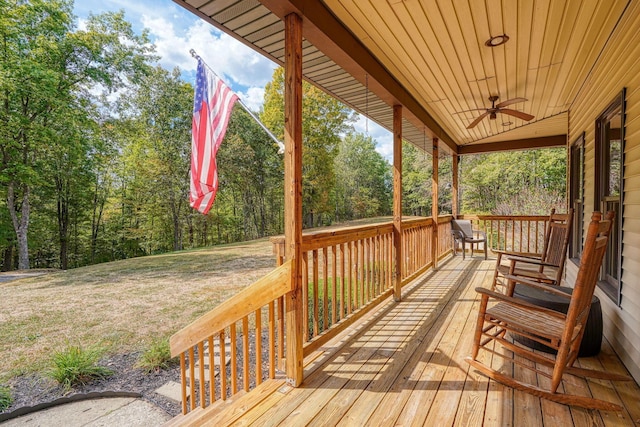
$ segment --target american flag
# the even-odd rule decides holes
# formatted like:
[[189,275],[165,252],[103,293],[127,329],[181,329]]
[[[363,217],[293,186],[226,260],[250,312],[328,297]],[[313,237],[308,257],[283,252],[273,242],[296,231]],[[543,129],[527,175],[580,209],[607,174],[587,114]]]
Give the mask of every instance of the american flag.
[[234,104],[239,97],[227,87],[221,79],[208,69],[202,59],[198,58],[198,62],[195,91],[192,130],[192,154],[191,159],[190,206],[202,213],[207,214],[213,203],[218,187],[218,177],[216,161],[216,154],[225,135],[230,115]]

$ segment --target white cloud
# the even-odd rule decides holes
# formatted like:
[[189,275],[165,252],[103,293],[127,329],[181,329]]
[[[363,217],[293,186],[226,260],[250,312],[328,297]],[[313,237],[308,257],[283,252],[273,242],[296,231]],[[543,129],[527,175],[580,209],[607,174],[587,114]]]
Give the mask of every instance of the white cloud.
[[250,87],[244,92],[237,92],[240,98],[249,109],[254,112],[258,112],[263,104],[265,88],[263,87]]
[[355,131],[362,133],[367,134],[373,138],[376,142],[376,151],[380,153],[384,158],[391,162],[393,161],[393,134],[387,130],[371,120],[367,120],[363,115],[358,114],[358,119],[354,125]]
[[238,85],[249,87],[263,86],[271,80],[272,74],[276,65],[258,53],[227,35],[219,31],[202,20],[197,20],[183,32],[178,32],[172,22],[163,17],[152,17],[148,15],[142,15],[142,24],[147,28],[157,48],[157,53],[163,58],[159,61],[163,67],[170,69],[179,66],[182,70],[189,71],[195,70],[197,62],[190,56],[189,49],[194,49],[211,68],[231,86]]

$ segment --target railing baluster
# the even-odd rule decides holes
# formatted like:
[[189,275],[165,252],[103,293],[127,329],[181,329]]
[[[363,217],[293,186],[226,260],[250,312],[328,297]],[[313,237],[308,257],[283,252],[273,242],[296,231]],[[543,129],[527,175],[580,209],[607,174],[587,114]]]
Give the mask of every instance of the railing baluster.
[[371,247],[370,238],[364,238],[363,241],[363,273],[364,281],[363,279],[364,287],[364,294],[365,296],[364,300],[364,304],[368,303],[371,297],[371,289],[370,291],[371,283]]
[[244,387],[244,391],[249,391],[249,380],[250,382],[249,368],[249,316],[242,317],[242,378]]
[[213,335],[207,339],[209,351],[209,390],[210,398],[209,400],[211,405],[216,400],[215,393],[215,373],[214,342]]
[[337,321],[337,297],[338,277],[337,270],[338,272],[337,263],[337,246],[331,246],[332,261],[331,266],[332,273],[331,296],[331,306],[332,310],[331,315],[331,324],[334,325]]
[[190,394],[191,410],[194,410],[196,406],[195,397],[195,371],[194,348],[192,345],[189,349],[189,364]]
[[[227,394],[227,382],[226,359],[226,345],[225,332],[220,330],[219,336],[220,370],[219,369],[220,382],[221,396],[222,400],[226,400]],[[234,349],[230,352],[234,355]],[[235,363],[232,365],[235,366]]]
[[181,393],[182,409],[183,415],[187,413],[187,396],[186,373],[186,369],[185,354],[183,351],[180,355],[180,361],[181,383]]
[[[280,297],[277,301],[277,305],[278,329],[277,337],[278,343],[277,348],[279,369],[284,370],[284,331],[284,297]],[[307,305],[304,303],[303,307]],[[305,325],[306,327],[306,320]]]
[[356,310],[359,308],[360,301],[359,284],[359,248],[358,241],[353,241],[353,261],[354,265],[353,278],[353,309]]
[[244,316],[242,320],[243,330],[243,376],[244,390],[249,391],[250,384],[249,363],[249,353],[250,355],[249,346],[249,329],[248,316]]
[[255,374],[255,382],[256,386],[262,383],[262,318],[262,309],[255,310],[255,357],[256,361]]
[[361,238],[358,242],[358,254],[359,258],[358,269],[359,294],[360,296],[359,307],[363,307],[365,303],[365,298],[364,291],[365,283],[364,285],[365,277],[364,275],[365,269],[364,244]]
[[275,313],[274,302],[270,302],[268,308],[268,318],[269,323],[268,327],[269,343],[269,378],[275,378],[275,329]]
[[312,264],[313,274],[312,278],[313,284],[313,337],[317,336],[319,332],[319,309],[318,298],[319,288],[318,284],[319,280],[319,268],[318,251],[314,250],[312,253]]
[[324,247],[322,250],[323,264],[323,324],[322,331],[329,329],[329,318],[328,314],[329,308],[329,286],[328,282],[329,278],[328,269],[329,269],[328,260],[328,248]]
[[[199,374],[199,383],[200,405],[202,408],[206,408],[205,395],[205,366],[204,359],[205,361],[204,354],[204,342],[199,342],[198,345],[198,352]],[[209,350],[212,351],[212,349]]]
[[309,305],[311,304],[309,300],[309,273],[308,252],[302,252],[302,296],[303,302],[302,306],[303,310],[303,341],[309,341],[309,333],[310,327],[309,322],[311,322],[309,315]]
[[[236,324],[235,322],[230,325],[230,336],[231,358],[231,395],[238,393],[237,376],[237,333]],[[226,398],[226,389],[221,389],[221,395],[223,400],[227,399]],[[221,358],[221,363],[220,370],[226,370],[225,366],[222,362],[223,359]],[[223,352],[221,347],[221,356]]]
[[347,315],[350,315],[352,312],[352,303],[353,299],[352,282],[353,263],[352,256],[352,246],[353,242],[347,242],[346,246],[348,253],[348,273],[346,277],[348,277],[347,290]]
[[344,243],[339,245],[340,259],[340,320],[344,319],[345,313],[345,265],[346,261],[345,256],[345,247]]

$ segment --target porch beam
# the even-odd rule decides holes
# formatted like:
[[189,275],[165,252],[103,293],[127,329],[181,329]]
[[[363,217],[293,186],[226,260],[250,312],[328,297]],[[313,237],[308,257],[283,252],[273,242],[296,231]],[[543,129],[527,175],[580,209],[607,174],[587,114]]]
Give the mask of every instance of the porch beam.
[[437,138],[433,138],[432,157],[432,248],[432,256],[433,268],[437,269],[438,250],[437,246],[438,242],[438,183],[439,182],[438,178],[439,156],[438,142]]
[[395,265],[393,281],[394,297],[395,301],[401,301],[402,265],[402,161],[402,121],[403,109],[402,105],[394,105],[393,110],[393,239],[395,258]]
[[484,153],[500,151],[519,150],[523,150],[540,148],[561,147],[565,147],[567,144],[567,135],[563,134],[559,135],[506,141],[497,142],[474,144],[465,145],[459,147],[458,152],[460,155]]
[[295,12],[303,18],[304,22],[303,36],[343,69],[363,84],[365,84],[365,76],[368,76],[368,89],[390,106],[400,104],[404,106],[403,117],[420,129],[426,126],[429,137],[436,137],[442,142],[453,152],[458,152],[458,146],[451,137],[415,98],[412,94],[399,83],[395,78],[362,43],[333,14],[321,0],[260,0],[261,3],[281,19],[289,13]]
[[453,154],[452,157],[452,215],[455,220],[459,212],[458,200],[459,194],[459,162],[460,158],[457,154]]
[[285,131],[284,178],[285,193],[284,197],[285,247],[286,259],[292,260],[291,277],[292,290],[286,295],[286,374],[288,384],[297,387],[303,382],[303,327],[305,323],[303,318],[302,281],[302,108],[302,20],[297,14],[290,14],[285,17],[285,72],[284,97]]

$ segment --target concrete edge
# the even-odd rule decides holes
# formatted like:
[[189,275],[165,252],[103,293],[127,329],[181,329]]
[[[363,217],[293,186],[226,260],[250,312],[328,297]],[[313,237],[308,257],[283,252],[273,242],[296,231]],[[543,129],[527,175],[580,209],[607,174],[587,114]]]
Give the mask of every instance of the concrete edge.
[[5,421],[45,409],[69,403],[86,400],[107,398],[122,397],[140,398],[143,396],[139,393],[120,391],[106,391],[104,392],[99,392],[79,393],[66,397],[62,397],[49,402],[42,403],[32,406],[26,406],[18,408],[10,412],[0,414],[0,423]]

